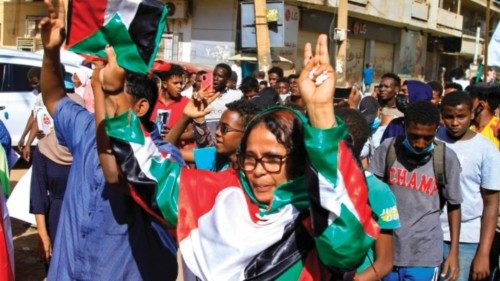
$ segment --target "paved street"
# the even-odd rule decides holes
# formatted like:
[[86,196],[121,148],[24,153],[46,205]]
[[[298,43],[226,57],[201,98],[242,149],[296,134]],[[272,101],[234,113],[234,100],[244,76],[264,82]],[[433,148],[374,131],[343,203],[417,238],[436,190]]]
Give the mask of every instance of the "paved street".
[[[44,267],[38,256],[38,241],[36,228],[25,222],[12,218],[11,220],[13,231],[15,254],[15,262],[16,268],[15,273],[17,281],[34,281],[43,280],[46,275]],[[22,176],[26,173],[27,169],[19,168],[11,171],[10,180],[11,178],[11,187],[14,187]],[[181,268],[179,271],[179,276],[177,281],[183,281]]]
[[[29,224],[16,219],[11,219],[14,240],[15,256],[15,261],[16,271],[15,269],[16,280],[21,281],[28,281],[43,280],[45,277],[45,270],[43,265],[39,258],[38,251],[38,241],[36,229]],[[14,187],[18,180],[25,174],[27,170],[23,168],[13,169],[11,173],[11,187]]]

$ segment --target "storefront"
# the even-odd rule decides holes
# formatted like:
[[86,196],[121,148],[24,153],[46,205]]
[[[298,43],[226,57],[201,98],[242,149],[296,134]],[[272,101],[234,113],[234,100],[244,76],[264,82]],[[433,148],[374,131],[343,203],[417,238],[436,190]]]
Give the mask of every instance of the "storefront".
[[[377,81],[385,73],[394,71],[395,66],[395,62],[401,34],[401,29],[355,18],[348,18],[348,26],[347,65],[346,69],[347,73],[346,81],[362,83],[362,71],[366,63],[370,63],[374,69],[374,80]],[[314,42],[319,34],[324,33],[328,34],[334,15],[330,13],[309,9],[301,11],[301,25],[299,29],[299,46],[303,46],[307,42]],[[331,55],[333,60],[334,54]]]

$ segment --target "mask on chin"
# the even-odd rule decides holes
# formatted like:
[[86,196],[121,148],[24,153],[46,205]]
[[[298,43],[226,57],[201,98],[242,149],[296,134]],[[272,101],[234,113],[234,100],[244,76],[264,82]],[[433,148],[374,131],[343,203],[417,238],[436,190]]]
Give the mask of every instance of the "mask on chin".
[[404,113],[409,104],[407,95],[397,94],[395,98],[396,100],[396,107],[400,112]]
[[429,145],[424,149],[420,151],[417,151],[412,147],[407,138],[404,139],[403,143],[402,143],[405,149],[404,150],[412,159],[419,163],[425,163],[431,159],[433,150],[434,148],[434,144],[432,143]]
[[434,148],[434,144],[432,143],[427,146],[427,147],[420,151],[417,151],[412,147],[407,138],[404,139],[403,144],[406,150],[413,154],[418,155],[423,155],[432,153],[432,152]]
[[378,117],[376,117],[370,125],[370,128],[373,130],[379,129],[377,128],[379,127],[381,123],[381,119]]

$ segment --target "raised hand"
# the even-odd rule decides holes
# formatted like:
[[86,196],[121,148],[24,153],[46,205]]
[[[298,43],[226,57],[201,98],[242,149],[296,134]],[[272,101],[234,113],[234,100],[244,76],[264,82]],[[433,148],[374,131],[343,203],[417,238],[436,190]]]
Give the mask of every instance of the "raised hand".
[[326,35],[322,34],[318,38],[314,54],[310,43],[306,44],[304,50],[304,67],[300,74],[298,83],[300,92],[308,113],[311,124],[315,127],[324,129],[329,128],[336,124],[333,112],[333,100],[336,80],[334,70],[330,63],[328,48],[328,40]]
[[[304,67],[299,78],[299,89],[302,97],[306,105],[316,104],[314,105],[332,104],[335,85],[335,76],[333,67],[330,64],[327,36],[323,34],[318,37],[314,54],[313,55],[311,44],[307,43],[304,49]],[[327,78],[319,84],[319,81]]]
[[59,0],[57,9],[54,7],[50,0],[43,0],[48,10],[49,16],[42,19],[39,24],[39,27],[41,31],[41,37],[43,45],[45,51],[59,50],[63,43],[66,37],[65,24],[65,15],[66,17],[64,2],[63,0]]
[[106,65],[100,73],[99,78],[100,81],[104,90],[113,92],[122,89],[125,81],[125,69],[124,69],[118,65],[115,51],[112,46],[107,46],[105,50],[107,57],[108,61]]
[[193,97],[185,107],[183,113],[188,117],[193,119],[203,117],[210,113],[212,110],[208,105],[213,102],[220,94],[220,92],[215,93],[210,91],[209,93],[208,88],[202,89],[193,96]]

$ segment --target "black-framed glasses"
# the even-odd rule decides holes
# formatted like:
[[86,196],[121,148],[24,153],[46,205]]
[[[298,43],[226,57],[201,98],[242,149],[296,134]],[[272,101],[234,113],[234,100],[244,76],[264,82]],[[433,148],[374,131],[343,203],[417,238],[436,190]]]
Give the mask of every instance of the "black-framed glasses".
[[260,163],[264,170],[265,170],[269,173],[279,173],[285,161],[288,157],[288,155],[281,156],[275,155],[266,155],[259,158],[249,155],[238,155],[238,162],[241,169],[246,172],[252,172],[256,168],[258,163]]
[[238,132],[243,133],[244,131],[239,129],[233,128],[228,125],[224,123],[218,123],[216,129],[220,129],[221,134],[224,135],[229,132]]

